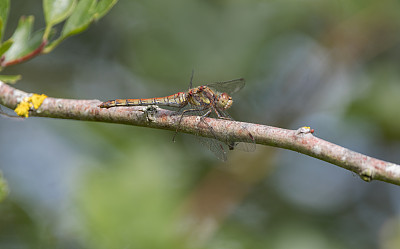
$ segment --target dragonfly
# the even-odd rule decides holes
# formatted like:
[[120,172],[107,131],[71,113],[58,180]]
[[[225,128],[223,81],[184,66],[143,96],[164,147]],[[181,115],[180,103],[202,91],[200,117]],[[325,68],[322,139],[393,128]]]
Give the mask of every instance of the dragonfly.
[[179,92],[168,96],[162,97],[138,99],[118,99],[102,102],[99,107],[104,108],[135,106],[151,106],[153,105],[177,108],[180,115],[176,131],[174,135],[173,141],[175,141],[175,137],[178,132],[183,116],[190,114],[200,116],[198,127],[207,127],[214,138],[208,138],[197,136],[198,140],[216,155],[222,162],[227,160],[226,152],[235,148],[245,151],[255,151],[255,140],[249,131],[244,126],[243,129],[246,138],[239,141],[232,141],[228,139],[224,141],[218,140],[213,128],[205,121],[205,117],[213,117],[228,120],[233,120],[226,110],[232,106],[233,102],[231,95],[242,89],[245,85],[245,80],[242,78],[221,82],[217,82],[192,88],[193,73],[190,81],[189,90],[185,92]]

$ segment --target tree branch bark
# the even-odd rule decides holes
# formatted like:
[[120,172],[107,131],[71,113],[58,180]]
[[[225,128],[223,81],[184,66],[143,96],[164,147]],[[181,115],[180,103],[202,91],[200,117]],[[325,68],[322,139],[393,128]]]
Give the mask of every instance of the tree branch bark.
[[[267,145],[296,151],[336,165],[356,173],[365,181],[378,180],[400,185],[400,165],[373,158],[353,151],[313,136],[311,130],[303,127],[296,130],[288,130],[264,125],[210,118],[204,119],[213,129],[215,134],[211,134],[208,128],[202,129],[198,127],[199,117],[195,116],[184,116],[179,128],[180,132],[199,135],[207,137],[214,137],[214,135],[223,140],[241,141],[246,140],[247,130],[252,134],[257,144]],[[47,97],[37,110],[30,110],[30,116],[93,121],[115,123],[171,130],[175,131],[180,116],[175,112],[158,108],[140,107],[99,108],[101,101],[97,100],[81,100],[54,98]],[[14,110],[20,101],[31,94],[16,89],[0,81],[0,104]]]

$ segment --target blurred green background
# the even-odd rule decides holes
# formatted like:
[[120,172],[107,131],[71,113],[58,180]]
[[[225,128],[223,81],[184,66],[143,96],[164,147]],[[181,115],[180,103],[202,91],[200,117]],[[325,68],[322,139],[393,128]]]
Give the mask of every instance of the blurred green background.
[[[338,167],[294,152],[259,145],[254,153],[230,151],[227,164],[220,162],[191,135],[179,134],[176,144],[172,142],[173,132],[122,125],[39,118],[20,120],[0,116],[0,168],[10,187],[10,195],[0,206],[0,248],[320,248],[400,248],[400,187],[380,182],[366,183],[354,174]],[[248,84],[234,98],[235,102],[229,113],[237,120],[294,129],[307,125],[315,129],[316,136],[368,155],[400,164],[400,2],[393,0],[371,1],[328,1],[306,0],[300,1],[156,0],[136,1],[121,1],[102,19],[95,23],[84,33],[67,39],[53,52],[23,64],[5,69],[4,74],[22,74],[23,78],[15,87],[25,91],[47,94],[52,97],[86,99],[140,98],[163,96],[187,89],[192,69],[195,85],[244,77]],[[35,28],[44,27],[41,1],[13,0],[5,38],[12,34],[21,15],[35,15]]]

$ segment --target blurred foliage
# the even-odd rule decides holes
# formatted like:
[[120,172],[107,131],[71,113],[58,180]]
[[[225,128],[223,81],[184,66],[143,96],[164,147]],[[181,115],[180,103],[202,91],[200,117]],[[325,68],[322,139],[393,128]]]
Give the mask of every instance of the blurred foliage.
[[[3,68],[9,75],[22,74],[21,89],[57,97],[90,99],[139,98],[163,96],[187,89],[191,70],[194,69],[194,85],[243,77],[248,84],[234,99],[231,115],[238,120],[296,129],[305,125],[315,129],[315,135],[360,152],[398,163],[400,158],[398,101],[400,76],[397,64],[400,58],[399,2],[394,0],[374,1],[292,1],[255,0],[251,1],[163,0],[120,1],[104,16],[116,1],[66,1],[62,8],[55,4],[62,1],[43,1],[43,7],[36,2],[14,0],[9,10],[3,8],[9,1],[0,1],[0,23],[8,23],[2,37],[10,37],[24,26],[24,45],[36,36],[29,33],[39,25],[39,37],[50,37],[53,45],[71,35],[84,30],[91,24],[87,32],[63,42],[56,50],[22,65]],[[0,116],[0,167],[9,184],[10,195],[0,206],[0,248],[290,248],[399,248],[400,198],[398,187],[379,182],[365,183],[349,172],[303,155],[260,146],[255,153],[230,152],[226,164],[220,163],[191,137],[180,133],[176,143],[171,143],[173,132],[120,125],[33,118],[20,122]],[[11,40],[6,40],[0,50],[4,52],[12,50]],[[19,18],[28,13],[34,17]]]
[[9,190],[7,182],[3,176],[2,172],[0,170],[0,202],[1,202],[6,198],[9,193]]
[[145,154],[140,149],[136,149],[131,155],[133,160],[114,162],[113,167],[89,173],[87,177],[86,184],[80,187],[79,196],[77,206],[82,212],[82,222],[85,228],[88,243],[91,248],[122,248],[128,245],[134,248],[150,247],[155,248],[162,248],[166,246],[173,248],[180,248],[180,241],[174,223],[179,196],[175,184],[176,178],[169,176],[168,166],[173,166],[163,163],[155,154],[151,157],[141,157],[140,154]]
[[365,122],[374,123],[377,127],[381,127],[386,140],[400,140],[400,130],[397,128],[400,127],[400,116],[398,115],[398,106],[400,106],[400,85],[398,81],[400,77],[400,73],[397,66],[394,64],[384,65],[386,64],[381,64],[376,67],[372,68],[369,78],[371,87],[367,89],[357,99],[356,97],[348,110],[348,115],[351,116],[361,117]]

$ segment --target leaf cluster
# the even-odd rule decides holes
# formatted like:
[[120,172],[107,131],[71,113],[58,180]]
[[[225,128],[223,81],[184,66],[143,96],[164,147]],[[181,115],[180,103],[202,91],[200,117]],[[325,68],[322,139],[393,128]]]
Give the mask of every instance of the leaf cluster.
[[[34,31],[33,32],[34,16],[22,16],[19,21],[18,25],[12,36],[3,42],[3,36],[10,8],[10,0],[0,0],[0,70],[6,67],[24,62],[40,54],[49,53],[63,41],[67,38],[85,31],[92,23],[102,17],[115,5],[118,0],[43,0],[44,17],[46,25],[44,28]],[[14,83],[21,78],[19,75],[0,75],[0,80],[10,83]],[[63,23],[61,31],[57,37],[54,26]]]

